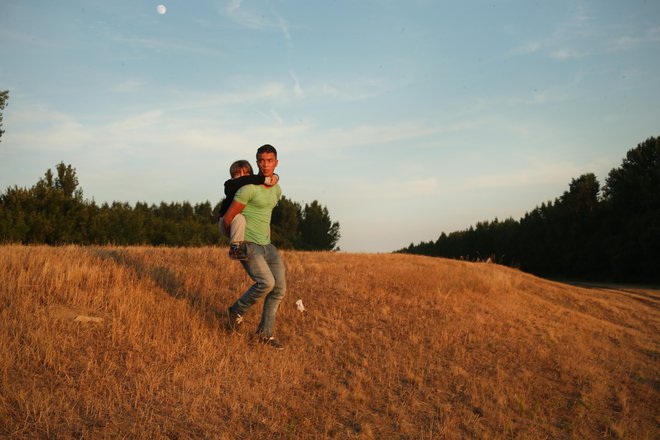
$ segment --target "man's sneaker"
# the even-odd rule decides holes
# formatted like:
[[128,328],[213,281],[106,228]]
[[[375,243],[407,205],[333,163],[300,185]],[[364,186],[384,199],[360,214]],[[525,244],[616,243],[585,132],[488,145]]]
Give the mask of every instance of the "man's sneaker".
[[243,322],[243,318],[241,315],[234,312],[233,312],[231,308],[227,309],[228,329],[232,331],[236,331],[240,330],[241,327]]
[[273,337],[263,337],[258,341],[262,344],[266,345],[270,347],[278,350],[282,350],[284,349],[284,345],[278,340]]
[[245,242],[235,242],[230,244],[229,253],[230,258],[236,260],[247,260],[248,257],[247,252],[247,246]]

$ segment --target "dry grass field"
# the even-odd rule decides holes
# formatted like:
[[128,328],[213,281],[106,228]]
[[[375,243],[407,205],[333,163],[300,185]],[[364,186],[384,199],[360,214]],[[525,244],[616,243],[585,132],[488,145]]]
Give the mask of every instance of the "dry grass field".
[[[255,343],[251,337],[260,315],[261,302],[247,316],[243,333],[226,333],[218,316],[250,283],[239,263],[229,261],[224,248],[27,247],[10,245],[0,247],[0,436],[11,438],[262,438],[559,439],[656,439],[660,437],[659,296],[657,292],[626,292],[581,288],[541,279],[506,267],[407,255],[282,252],[287,266],[288,294],[279,311],[277,335],[287,346],[282,352]],[[294,305],[301,298],[308,310],[301,314]]]

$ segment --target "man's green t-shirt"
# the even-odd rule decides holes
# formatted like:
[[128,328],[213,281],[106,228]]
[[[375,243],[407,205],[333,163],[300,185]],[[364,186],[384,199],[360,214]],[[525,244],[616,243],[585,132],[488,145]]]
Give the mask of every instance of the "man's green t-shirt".
[[266,245],[270,244],[270,224],[272,211],[281,196],[282,191],[280,186],[265,187],[261,185],[245,185],[239,189],[234,198],[238,202],[245,205],[242,213],[246,219],[245,241],[252,242],[261,245]]

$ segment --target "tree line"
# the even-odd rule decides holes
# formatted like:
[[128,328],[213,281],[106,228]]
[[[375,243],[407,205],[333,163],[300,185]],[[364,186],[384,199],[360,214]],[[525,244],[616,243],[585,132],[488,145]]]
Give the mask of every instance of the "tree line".
[[[221,235],[217,226],[218,212],[222,201],[213,206],[209,201],[193,205],[188,202],[178,202],[154,204],[117,202],[99,204],[84,199],[75,170],[71,165],[60,163],[55,168],[55,172],[49,169],[32,188],[9,187],[0,196],[0,243],[108,245],[201,246],[208,245],[227,244],[226,238]],[[328,209],[316,201],[303,205],[283,197],[273,211],[272,222],[272,242],[277,246],[285,249],[326,250],[334,249],[340,237],[339,223],[331,221]]]
[[465,230],[441,234],[437,240],[413,244],[396,252],[419,254],[469,260],[485,260],[489,258],[499,263],[519,268],[525,271],[543,276],[599,280],[645,282],[660,282],[660,138],[652,137],[627,152],[620,167],[611,170],[602,189],[595,175],[589,172],[571,180],[568,190],[553,201],[541,204],[517,221],[511,218],[504,220],[483,221]]

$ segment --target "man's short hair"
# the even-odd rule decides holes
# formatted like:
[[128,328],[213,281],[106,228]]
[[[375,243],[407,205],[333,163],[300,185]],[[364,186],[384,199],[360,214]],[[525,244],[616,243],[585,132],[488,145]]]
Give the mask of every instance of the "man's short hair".
[[257,160],[259,159],[259,155],[261,154],[268,153],[272,153],[276,156],[274,157],[277,158],[277,150],[273,146],[269,144],[266,144],[258,148],[256,155]]
[[237,177],[242,170],[247,170],[250,175],[254,174],[253,169],[249,161],[245,160],[239,160],[232,163],[229,170],[232,178]]

